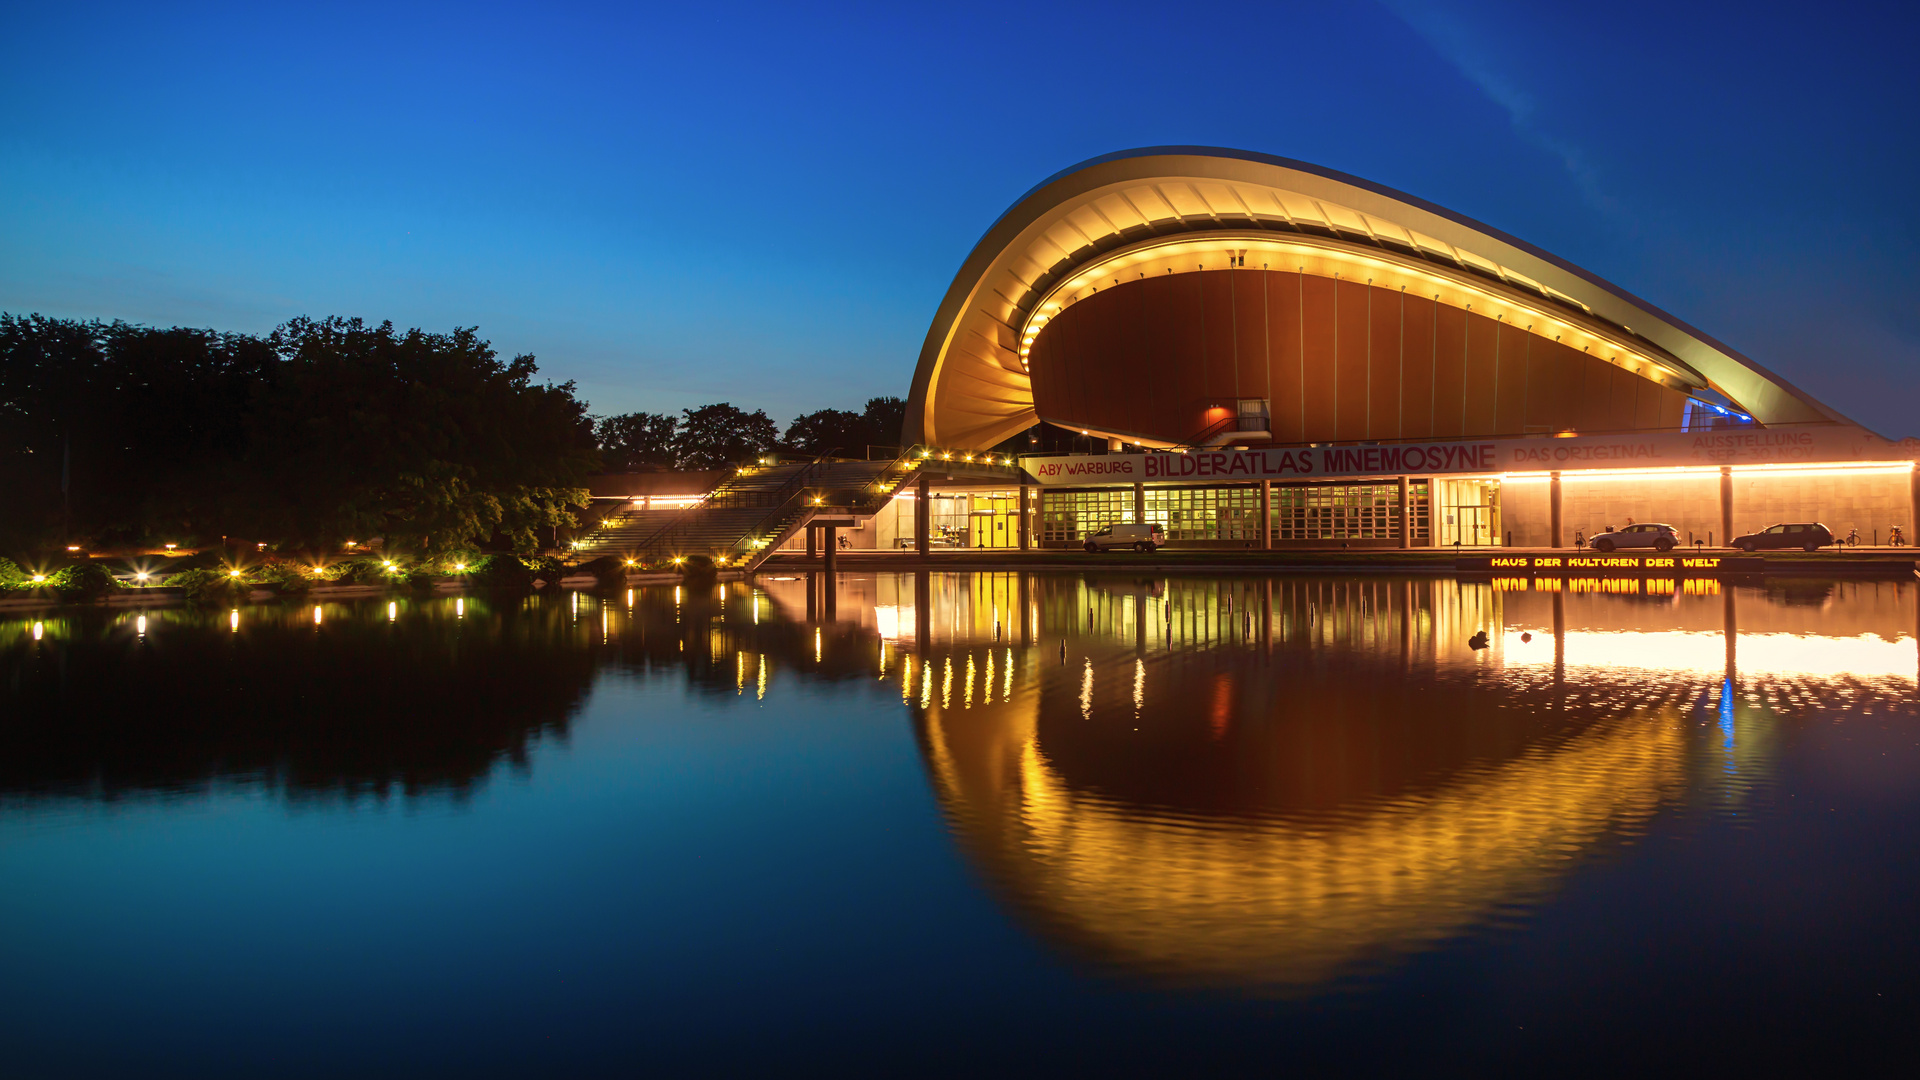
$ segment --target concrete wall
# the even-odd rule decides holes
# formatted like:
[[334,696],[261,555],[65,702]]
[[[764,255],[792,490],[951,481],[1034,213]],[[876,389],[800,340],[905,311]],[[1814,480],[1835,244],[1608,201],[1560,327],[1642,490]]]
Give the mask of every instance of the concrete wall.
[[[896,496],[888,505],[855,528],[838,530],[837,535],[848,536],[851,550],[892,550],[896,548],[898,536],[912,536],[914,498],[907,496]],[[801,532],[780,547],[778,551],[805,553],[805,533]]]
[[1898,525],[1912,543],[1913,512],[1908,475],[1820,475],[1769,477],[1735,473],[1733,523],[1737,534],[1753,532],[1779,522],[1819,521],[1843,539],[1851,528],[1858,528],[1863,543],[1872,543],[1877,529],[1880,542],[1885,543],[1889,525]]
[[[1858,528],[1863,542],[1885,541],[1889,525],[1898,524],[1912,541],[1913,514],[1907,474],[1834,474],[1778,477],[1738,472],[1734,476],[1734,535],[1756,531],[1780,522],[1820,521],[1844,539],[1849,529]],[[1671,523],[1685,544],[1689,534],[1724,545],[1720,519],[1719,477],[1710,473],[1675,478],[1643,477],[1616,479],[1567,478],[1563,480],[1563,542],[1570,546],[1577,530],[1590,539],[1608,525],[1620,530],[1631,521]],[[1549,482],[1507,481],[1501,488],[1502,516],[1516,546],[1549,546]]]

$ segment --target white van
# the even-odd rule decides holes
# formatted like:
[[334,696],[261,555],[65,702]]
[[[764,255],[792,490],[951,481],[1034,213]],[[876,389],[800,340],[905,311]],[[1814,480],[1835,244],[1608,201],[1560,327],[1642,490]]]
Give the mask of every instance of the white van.
[[1109,524],[1098,531],[1087,535],[1084,540],[1084,549],[1091,553],[1103,552],[1119,548],[1131,548],[1139,551],[1150,552],[1165,544],[1165,536],[1160,524]]

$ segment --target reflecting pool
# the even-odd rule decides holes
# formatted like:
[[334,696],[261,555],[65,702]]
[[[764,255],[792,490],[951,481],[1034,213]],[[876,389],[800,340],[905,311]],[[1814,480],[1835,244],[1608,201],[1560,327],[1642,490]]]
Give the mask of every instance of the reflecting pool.
[[571,1069],[748,1072],[1158,1073],[1234,1069],[1614,1072],[1650,1066],[1866,1062],[1904,1044],[1920,994],[1913,897],[1920,894],[1920,591],[1915,582],[1458,581],[1369,577],[934,573],[764,576],[753,582],[549,595],[392,598],[202,610],[72,611],[0,618],[0,1042],[9,1075],[522,1073]]

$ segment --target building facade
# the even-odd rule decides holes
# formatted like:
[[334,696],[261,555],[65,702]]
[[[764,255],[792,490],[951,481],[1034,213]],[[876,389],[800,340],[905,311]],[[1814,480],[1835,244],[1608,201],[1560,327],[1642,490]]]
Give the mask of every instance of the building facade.
[[[1633,521],[1671,523],[1685,541],[1715,544],[1780,521],[1817,521],[1870,542],[1914,525],[1915,447],[1879,438],[1727,346],[1640,299],[1522,241],[1413,197],[1308,164],[1240,151],[1175,146],[1114,154],[1066,170],[1031,190],[994,224],[962,265],[931,326],[916,370],[904,440],[953,450],[988,451],[1042,421],[1106,441],[1108,454],[1023,456],[1032,490],[995,493],[989,511],[1028,527],[1037,546],[1068,545],[1109,522],[1158,521],[1173,543],[1194,546],[1564,546]],[[968,521],[966,546],[995,546]]]

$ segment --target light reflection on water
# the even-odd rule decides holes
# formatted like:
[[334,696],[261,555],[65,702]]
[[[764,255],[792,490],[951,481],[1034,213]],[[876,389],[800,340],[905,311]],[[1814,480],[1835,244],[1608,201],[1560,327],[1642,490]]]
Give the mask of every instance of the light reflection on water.
[[856,684],[882,691],[857,707],[894,711],[960,855],[1013,925],[1037,935],[1051,959],[1088,978],[1176,994],[1200,989],[1282,1000],[1380,986],[1425,953],[1522,933],[1585,868],[1608,866],[1694,815],[1749,832],[1787,811],[1778,777],[1791,740],[1807,725],[1913,715],[1920,681],[1915,583],[1568,582],[939,573],[842,576],[831,599],[817,577],[543,597],[406,598],[253,606],[231,610],[64,611],[0,619],[0,814],[16,823],[84,805],[217,800],[240,790],[347,813],[366,800],[470,800],[503,773],[538,788],[543,760],[567,747],[581,723],[632,723],[591,708],[607,678],[678,679],[697,692],[776,712],[804,702],[845,702]]
[[[1790,707],[1911,708],[1917,664],[1910,583],[1822,586],[1820,633],[1760,590],[1741,589],[1616,581],[1537,590],[1431,581],[1025,579],[1008,574],[923,582],[924,596],[908,595],[911,579],[873,581],[874,628],[944,672],[940,699],[922,698],[918,718],[929,772],[960,840],[1015,906],[1080,958],[1176,984],[1233,985],[1291,993],[1377,972],[1400,956],[1540,903],[1567,870],[1596,849],[1640,836],[1650,815],[1689,793],[1730,814],[1750,812],[1753,795],[1766,789],[1776,722]],[[1023,645],[1005,652],[1010,694],[974,703],[974,670],[994,656],[1002,625]],[[1492,629],[1492,647],[1476,652],[1465,641],[1475,629]],[[965,672],[958,702],[947,690],[957,665]],[[799,612],[799,585],[775,593]]]

